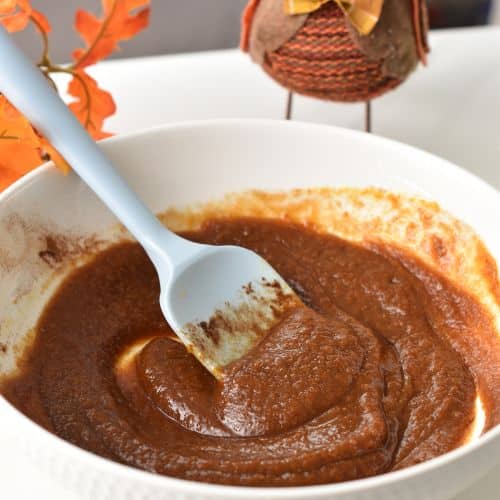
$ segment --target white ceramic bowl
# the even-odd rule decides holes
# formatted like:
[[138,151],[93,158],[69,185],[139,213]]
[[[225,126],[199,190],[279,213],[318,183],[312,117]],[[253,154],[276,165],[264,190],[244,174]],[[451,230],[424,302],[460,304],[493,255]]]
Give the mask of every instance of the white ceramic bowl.
[[[183,205],[219,197],[227,192],[257,188],[266,190],[326,186],[376,186],[415,194],[435,200],[459,218],[473,226],[500,262],[500,233],[496,216],[500,211],[500,197],[494,189],[475,177],[443,160],[404,145],[376,137],[337,128],[296,123],[253,121],[216,121],[168,126],[105,141],[102,146],[122,173],[153,210],[161,211],[170,206]],[[153,475],[103,459],[71,445],[43,430],[20,413],[0,397],[0,422],[7,422],[16,441],[43,470],[83,497],[95,500],[141,500],[314,499],[324,498],[357,500],[366,499],[403,500],[446,499],[459,492],[493,467],[500,458],[500,428],[496,428],[472,443],[438,458],[408,469],[358,481],[321,486],[288,488],[254,488],[228,487],[191,482]],[[110,238],[115,219],[75,175],[62,176],[49,164],[27,176],[0,195],[0,341],[10,346],[6,354],[0,356],[0,374],[10,371],[16,353],[63,273],[39,264],[38,252],[43,248],[42,228],[82,235],[96,233],[103,239]],[[36,221],[27,225],[26,220]]]

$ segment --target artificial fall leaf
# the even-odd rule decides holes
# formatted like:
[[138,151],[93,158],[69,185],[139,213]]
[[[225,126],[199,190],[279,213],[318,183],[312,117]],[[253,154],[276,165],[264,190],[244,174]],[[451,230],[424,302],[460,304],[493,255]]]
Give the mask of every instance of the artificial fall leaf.
[[95,63],[107,57],[114,51],[119,49],[119,43],[129,39],[148,26],[150,12],[149,5],[151,0],[102,0],[103,10],[103,16],[99,18],[84,10],[77,11],[75,23],[75,27],[85,43],[85,48],[76,49],[73,53],[76,68],[82,68]]
[[10,32],[22,31],[28,24],[30,20],[30,15],[32,11],[32,8],[28,0],[0,0],[0,23]]
[[40,12],[33,9],[29,1],[30,0],[0,0],[0,23],[10,32],[16,32],[25,29],[29,22],[33,21],[36,27],[43,33],[48,33],[52,30],[46,17]]
[[0,0],[0,14],[13,14],[18,10],[22,10],[29,13],[31,12],[32,8],[29,0]]
[[110,93],[98,87],[97,82],[82,70],[77,70],[69,84],[68,89],[68,93],[77,99],[68,105],[78,119],[94,139],[99,140],[110,136],[110,134],[103,131],[103,123],[106,118],[114,114],[116,110],[116,105]]
[[29,121],[12,106],[4,96],[0,96],[0,191],[12,182],[34,168],[43,163],[49,157],[63,173],[69,172],[69,166],[62,156],[33,128]]
[[[0,145],[4,145],[7,143],[22,143],[33,149],[40,147],[40,139],[27,119],[22,115],[9,103],[5,97],[0,95]],[[2,158],[1,153],[0,158]]]
[[11,13],[16,9],[17,5],[17,0],[0,0],[0,15]]
[[34,169],[44,162],[41,158],[39,149],[33,147],[30,143],[14,141],[4,141],[0,140],[0,192],[28,172]]

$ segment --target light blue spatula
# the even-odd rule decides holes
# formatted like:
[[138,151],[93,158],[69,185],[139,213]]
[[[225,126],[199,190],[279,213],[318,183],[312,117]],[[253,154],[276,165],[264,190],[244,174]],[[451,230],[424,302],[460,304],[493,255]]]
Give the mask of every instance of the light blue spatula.
[[[214,376],[221,378],[225,365],[244,355],[280,319],[280,315],[299,300],[289,286],[265,260],[249,250],[233,246],[214,246],[192,243],[167,230],[141,201],[117,172],[96,144],[82,127],[41,73],[15,45],[4,29],[0,27],[0,90],[32,123],[64,157],[77,173],[130,231],[146,251],[158,272],[161,286],[160,304],[167,321],[185,345]],[[216,336],[207,330],[216,328]]]

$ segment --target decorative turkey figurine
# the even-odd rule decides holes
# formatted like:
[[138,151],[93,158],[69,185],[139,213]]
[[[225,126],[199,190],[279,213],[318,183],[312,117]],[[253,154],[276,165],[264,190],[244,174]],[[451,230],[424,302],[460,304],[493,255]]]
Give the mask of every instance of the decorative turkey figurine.
[[272,78],[292,92],[327,100],[347,102],[368,101],[400,85],[417,66],[419,61],[426,64],[428,23],[425,0],[251,0],[245,9],[242,22],[242,47]]

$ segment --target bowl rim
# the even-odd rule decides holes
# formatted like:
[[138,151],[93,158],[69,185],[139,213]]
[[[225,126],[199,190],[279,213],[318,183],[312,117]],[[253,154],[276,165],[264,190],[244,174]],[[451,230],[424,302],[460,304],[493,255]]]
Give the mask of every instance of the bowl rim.
[[[474,441],[449,452],[411,467],[371,477],[338,483],[307,486],[275,487],[232,486],[192,481],[158,474],[142,470],[107,459],[72,444],[53,434],[30,419],[11,404],[0,393],[0,411],[4,407],[19,423],[23,422],[30,433],[37,434],[64,455],[69,456],[89,467],[147,484],[152,487],[158,487],[165,490],[188,491],[193,494],[205,495],[229,495],[234,498],[245,499],[263,498],[284,499],[302,498],[307,495],[322,497],[338,494],[353,493],[371,490],[404,480],[408,480],[451,464],[500,437],[500,425],[488,431]],[[205,120],[184,121],[160,125],[116,136],[100,141],[105,148],[146,136],[182,130],[223,127],[254,127],[301,128],[332,132],[345,137],[379,144],[390,149],[395,149],[432,160],[433,168],[445,172],[453,171],[456,177],[474,184],[479,188],[496,197],[500,207],[500,192],[488,183],[469,171],[433,154],[395,140],[364,132],[330,125],[305,122],[262,119],[211,119]],[[52,162],[47,162],[24,176],[0,193],[0,207],[11,196],[56,168]]]

